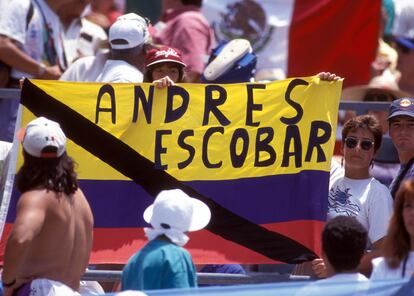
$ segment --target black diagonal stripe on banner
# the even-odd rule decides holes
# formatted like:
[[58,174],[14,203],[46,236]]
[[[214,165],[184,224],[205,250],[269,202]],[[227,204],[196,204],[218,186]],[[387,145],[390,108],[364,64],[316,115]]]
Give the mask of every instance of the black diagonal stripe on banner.
[[23,84],[21,103],[37,116],[44,116],[61,124],[62,128],[70,139],[144,188],[148,193],[154,197],[162,190],[167,189],[180,188],[188,194],[201,200],[210,207],[212,214],[212,219],[206,229],[228,240],[232,241],[274,260],[290,263],[298,263],[316,258],[315,253],[301,244],[279,233],[270,231],[237,215],[177,180],[164,171],[155,169],[154,163],[148,160],[123,142],[99,127],[72,109],[52,97],[26,79]]

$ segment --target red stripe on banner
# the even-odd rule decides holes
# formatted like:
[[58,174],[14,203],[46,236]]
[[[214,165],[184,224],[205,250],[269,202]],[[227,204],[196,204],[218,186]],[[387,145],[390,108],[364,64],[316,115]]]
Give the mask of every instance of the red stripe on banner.
[[[196,232],[190,233],[190,241],[185,247],[193,255],[193,261],[197,264],[215,263],[219,264],[234,263],[255,264],[278,263],[278,262],[270,259],[245,247],[224,239],[206,230],[202,230]],[[143,247],[147,242],[142,228],[95,228],[93,248],[90,260],[90,264],[125,264],[132,254]],[[305,220],[302,221],[296,221],[261,225],[269,230],[275,231],[292,238],[309,248],[314,250],[319,256],[321,249],[319,235],[313,237],[309,237],[308,233],[312,232],[320,235],[325,222]],[[3,264],[5,245],[13,224],[6,223],[0,245],[0,264]]]
[[[217,263],[217,264],[234,263],[254,264],[279,263],[251,250],[235,243],[224,239],[206,230],[190,233],[190,242],[184,247],[190,251],[196,264]],[[91,264],[122,264],[126,263],[130,256],[143,247],[147,242],[142,228],[94,228],[94,243],[90,261]],[[275,231],[292,238],[309,248],[316,250],[316,254],[320,254],[320,234],[325,222],[304,220],[300,221],[266,224],[262,226],[270,230]],[[3,237],[0,243],[0,264],[3,264],[5,245],[6,240],[10,233],[13,224],[7,223],[4,228]],[[308,234],[310,232],[318,234],[314,238],[310,238]]]
[[[236,263],[253,264],[279,263],[238,244],[225,239],[206,230],[202,230],[196,232],[190,233],[190,241],[185,247],[193,255],[193,261],[197,264],[218,263],[216,264]],[[129,257],[143,246],[147,241],[141,228],[99,228],[94,230],[94,250],[91,256],[91,263],[114,263],[121,264],[126,263]],[[298,241],[307,247],[315,250],[318,255],[320,254],[320,234],[325,222],[305,220],[307,221],[299,221],[267,224],[263,225],[267,229],[278,232]],[[315,238],[310,238],[308,233],[316,233]],[[113,238],[110,240],[106,239],[109,237]],[[109,257],[112,261],[108,262]]]
[[[303,220],[301,221],[296,221],[280,223],[275,223],[263,225],[266,228],[273,231],[276,231],[282,234],[293,238],[305,246],[314,250],[317,255],[321,257],[321,235],[325,222],[309,220]],[[308,234],[313,231],[314,235],[310,237]]]
[[[206,231],[198,231],[190,234],[190,240],[186,247],[191,253],[196,264],[214,263],[219,264],[235,263],[248,264],[258,264],[281,263],[273,260],[242,246],[232,242]],[[318,221],[307,221],[299,221],[265,224],[260,224],[269,230],[278,232],[295,240],[307,247],[313,250],[320,256],[321,252],[320,234],[325,223]],[[311,238],[307,233],[315,233],[315,236]]]
[[361,0],[357,1],[341,0],[319,0],[315,1],[303,0],[296,0],[294,6],[289,37],[288,77],[292,77],[313,75],[321,71],[329,71],[344,77],[344,87],[349,86],[368,83],[370,76],[370,63],[375,59],[378,43],[380,18],[381,14],[381,0]]

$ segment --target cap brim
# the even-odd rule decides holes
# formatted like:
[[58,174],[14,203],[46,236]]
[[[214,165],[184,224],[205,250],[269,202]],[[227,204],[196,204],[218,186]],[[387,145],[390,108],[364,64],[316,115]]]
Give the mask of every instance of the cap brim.
[[[196,231],[204,228],[209,222],[211,218],[211,212],[208,206],[201,201],[197,199],[193,198],[190,198],[191,202],[192,202],[193,208],[192,220],[190,225],[188,231]],[[146,208],[143,214],[144,221],[150,224],[151,219],[153,214],[153,204],[152,204]]]
[[413,112],[405,111],[399,111],[395,112],[386,119],[389,120],[392,118],[399,116],[406,116],[414,118],[414,116]]
[[176,60],[168,59],[164,59],[162,60],[158,60],[148,64],[148,65],[145,66],[148,67],[161,63],[165,63],[167,62],[176,63],[182,65],[183,67],[187,67],[188,66],[184,63]]
[[[110,42],[110,47],[115,50],[122,50],[135,48],[143,45],[146,42],[142,42],[140,43],[136,42],[131,44],[130,43],[126,44],[114,44]],[[118,38],[121,39],[123,38]]]
[[405,97],[413,97],[408,93],[401,90],[394,90],[375,87],[372,87],[368,85],[361,85],[363,86],[358,86],[345,88],[342,92],[341,99],[341,100],[352,101],[362,101],[367,91],[377,91],[381,93],[389,93],[391,94],[397,99]]

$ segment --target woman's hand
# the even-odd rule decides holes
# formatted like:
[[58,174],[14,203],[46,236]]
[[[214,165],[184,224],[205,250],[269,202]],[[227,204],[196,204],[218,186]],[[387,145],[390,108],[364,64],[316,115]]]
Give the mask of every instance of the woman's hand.
[[315,274],[318,278],[325,278],[327,277],[327,273],[325,264],[323,260],[324,259],[314,259],[312,262],[312,269]]
[[157,80],[153,81],[153,84],[158,88],[162,88],[175,85],[174,81],[171,80],[169,76],[166,76],[162,78]]
[[340,77],[333,73],[327,72],[321,72],[316,75],[322,80],[327,81],[336,81],[344,79]]

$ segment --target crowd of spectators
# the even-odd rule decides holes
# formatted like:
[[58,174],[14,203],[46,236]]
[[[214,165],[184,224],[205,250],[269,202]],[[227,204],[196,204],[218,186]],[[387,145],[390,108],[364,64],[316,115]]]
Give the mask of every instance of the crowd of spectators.
[[[363,281],[387,278],[412,277],[414,270],[413,231],[414,122],[414,1],[384,0],[382,23],[376,60],[372,61],[372,78],[369,84],[343,89],[342,100],[391,103],[388,112],[369,111],[369,115],[356,116],[353,112],[341,113],[339,120],[341,164],[334,162],[326,197],[328,201],[327,223],[322,234],[322,257],[312,261],[312,275],[333,280],[350,279]],[[18,88],[21,77],[68,81],[114,83],[153,83],[158,87],[168,87],[180,82],[205,83],[254,82],[257,59],[248,40],[238,39],[217,43],[208,22],[201,12],[202,0],[164,0],[160,20],[152,27],[146,18],[135,13],[124,13],[116,1],[80,0],[17,0],[0,3],[2,11],[7,11],[0,20],[0,87]],[[24,164],[17,175],[17,185],[21,194],[15,223],[7,244],[2,280],[6,296],[18,291],[24,296],[32,289],[74,295],[89,283],[79,281],[86,268],[92,244],[93,216],[86,199],[77,184],[72,161],[66,153],[66,138],[58,123],[41,117],[29,124],[22,139]],[[152,227],[144,229],[149,241],[145,247],[133,255],[123,270],[121,290],[140,290],[193,287],[197,286],[196,271],[190,255],[183,247],[188,240],[187,232],[202,229],[210,221],[210,211],[206,205],[177,189],[161,192],[143,216]],[[13,125],[0,127],[0,190],[4,185],[8,151],[15,134]],[[14,123],[17,117],[18,101],[0,100],[0,116]],[[323,80],[332,81],[342,79],[334,74],[322,72],[318,76]],[[204,266],[204,270],[217,270],[216,265]],[[244,271],[238,264],[233,269]],[[71,233],[63,238],[62,233]]]

